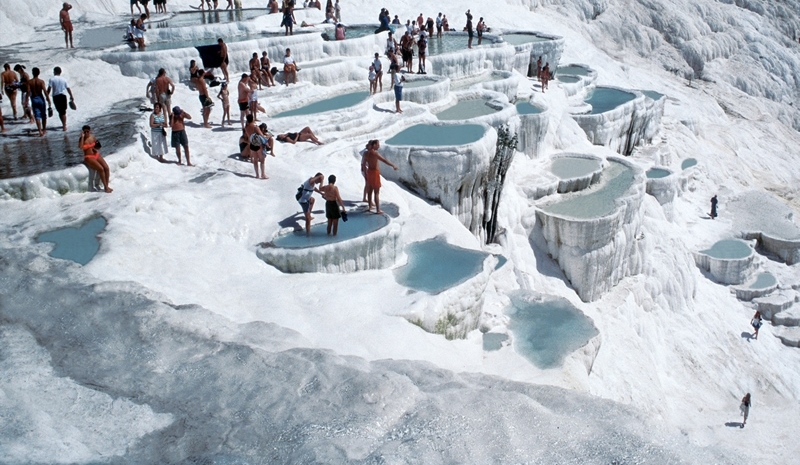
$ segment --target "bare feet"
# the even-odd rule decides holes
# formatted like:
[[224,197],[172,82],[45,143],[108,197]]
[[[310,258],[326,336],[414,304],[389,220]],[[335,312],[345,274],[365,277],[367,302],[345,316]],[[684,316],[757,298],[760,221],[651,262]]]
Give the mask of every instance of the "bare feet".
[[194,165],[188,162],[187,161],[187,166],[194,166]]
[[211,125],[206,123],[205,125],[204,123],[204,128],[209,128],[213,127]]
[[264,175],[263,176],[262,174],[261,179],[268,179],[268,177]]
[[107,193],[109,193],[114,192],[112,191],[114,190],[109,187],[105,187],[104,191]]
[[377,214],[382,214],[385,213],[381,210],[378,210],[374,213]]

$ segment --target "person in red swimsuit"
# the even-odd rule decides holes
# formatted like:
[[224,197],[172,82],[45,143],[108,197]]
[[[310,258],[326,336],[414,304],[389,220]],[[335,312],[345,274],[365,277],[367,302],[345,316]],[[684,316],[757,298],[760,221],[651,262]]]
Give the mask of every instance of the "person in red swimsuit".
[[91,170],[95,170],[100,176],[106,193],[110,193],[113,191],[109,185],[110,171],[108,165],[102,157],[97,149],[100,148],[100,144],[92,133],[90,126],[84,124],[79,141],[79,147],[84,151],[84,164]]
[[65,32],[65,42],[67,48],[74,48],[72,35],[73,31],[73,26],[70,19],[69,11],[73,6],[65,2],[59,14],[59,17],[62,30]]
[[362,168],[366,173],[367,194],[369,210],[371,210],[373,203],[373,193],[374,195],[374,204],[376,208],[375,214],[382,214],[380,207],[380,191],[381,183],[379,166],[379,162],[385,163],[392,167],[395,171],[399,168],[379,154],[377,150],[381,147],[378,140],[373,140],[371,146],[364,155],[362,163]]

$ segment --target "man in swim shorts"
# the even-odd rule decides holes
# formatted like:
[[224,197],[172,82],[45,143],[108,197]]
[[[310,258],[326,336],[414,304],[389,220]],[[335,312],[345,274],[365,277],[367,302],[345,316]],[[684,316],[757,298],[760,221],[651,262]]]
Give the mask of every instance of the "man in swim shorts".
[[220,67],[223,73],[225,81],[229,83],[229,78],[228,69],[229,59],[227,46],[224,42],[222,38],[218,38],[218,44],[220,48],[219,53],[221,61]]
[[249,74],[243,73],[237,88],[238,94],[237,102],[240,110],[240,117],[242,128],[245,126],[245,118],[249,113],[249,98],[252,91],[249,85]]
[[73,31],[73,26],[70,19],[69,11],[72,7],[70,4],[65,2],[62,7],[62,9],[59,14],[59,18],[61,27],[65,34],[65,38],[66,48],[74,48],[72,35]]
[[68,104],[67,99],[67,94],[69,94],[69,100],[72,105],[74,105],[74,98],[66,80],[61,75],[62,70],[58,66],[54,68],[54,75],[49,81],[47,91],[48,96],[52,95],[52,100],[62,123],[63,132],[67,130],[67,108]]
[[11,69],[10,64],[6,63],[4,65],[4,71],[0,75],[4,92],[9,99],[12,108],[14,120],[17,120],[17,112],[16,103],[17,91],[19,86],[17,74]]
[[174,84],[166,74],[165,68],[160,68],[157,76],[155,80],[155,92],[158,97],[158,101],[166,110],[168,114],[170,125],[172,121],[171,102],[171,96],[174,92],[175,88]]
[[193,166],[190,161],[189,141],[185,129],[184,120],[188,119],[192,119],[190,115],[177,106],[172,109],[173,116],[171,126],[172,131],[171,138],[171,146],[176,149],[176,152],[179,166],[182,164],[181,155],[181,147],[183,147],[186,155],[187,166]]
[[469,8],[466,13],[467,20],[465,28],[468,34],[468,48],[472,49],[472,43],[474,34],[472,22],[473,17],[471,14]]
[[366,174],[367,191],[369,210],[371,210],[373,205],[373,193],[374,195],[374,202],[376,209],[375,213],[378,214],[384,213],[380,210],[380,191],[381,183],[379,166],[379,162],[386,163],[396,171],[398,167],[380,155],[377,150],[380,146],[379,141],[374,140],[371,146],[364,155],[362,163],[362,170],[365,170]]
[[338,232],[338,223],[343,214],[346,210],[340,195],[338,187],[335,186],[336,178],[335,174],[328,177],[328,184],[319,188],[325,203],[325,210],[327,221],[327,234],[336,236]]
[[46,133],[47,111],[45,104],[45,98],[48,106],[52,105],[49,94],[47,94],[44,81],[38,77],[41,72],[36,66],[32,71],[33,78],[29,81],[28,86],[31,99],[31,104],[37,127],[40,136],[44,136]]
[[192,80],[199,94],[199,100],[201,104],[203,117],[203,122],[205,128],[212,128],[208,121],[211,109],[214,104],[208,95],[208,89],[204,78],[205,74],[204,69],[198,68],[192,77]]
[[321,186],[324,181],[324,177],[322,173],[316,173],[314,176],[305,181],[302,185],[302,192],[300,197],[298,200],[304,214],[306,234],[310,234],[310,228],[313,218],[311,214],[315,200],[313,197],[314,192],[320,192],[318,188],[313,187],[317,184]]

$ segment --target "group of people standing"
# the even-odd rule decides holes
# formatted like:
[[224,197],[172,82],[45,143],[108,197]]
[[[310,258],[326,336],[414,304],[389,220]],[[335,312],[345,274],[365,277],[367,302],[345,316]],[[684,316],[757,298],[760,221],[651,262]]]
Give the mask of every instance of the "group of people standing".
[[[21,102],[22,118],[28,118],[30,124],[36,123],[39,136],[44,136],[47,131],[47,119],[53,115],[53,107],[54,105],[61,121],[63,131],[67,130],[67,108],[77,109],[74,98],[60,67],[56,66],[53,71],[53,75],[46,84],[40,77],[40,71],[38,67],[31,69],[32,76],[28,76],[25,65],[17,64],[12,71],[10,64],[5,63],[1,74],[3,91],[8,98],[12,111],[14,120],[18,119],[18,113],[16,101],[19,93]],[[4,118],[0,109],[0,131],[5,132]],[[0,102],[3,97],[0,93]]]

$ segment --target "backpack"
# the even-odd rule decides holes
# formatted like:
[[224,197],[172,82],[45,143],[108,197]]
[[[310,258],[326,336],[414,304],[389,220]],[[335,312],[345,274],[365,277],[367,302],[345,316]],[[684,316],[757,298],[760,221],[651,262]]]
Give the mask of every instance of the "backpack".
[[253,133],[250,137],[249,142],[251,145],[260,147],[265,144],[264,143],[262,136],[256,133]]
[[299,201],[303,194],[304,189],[302,184],[300,187],[298,187],[295,197],[296,200]]

